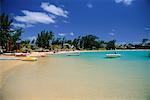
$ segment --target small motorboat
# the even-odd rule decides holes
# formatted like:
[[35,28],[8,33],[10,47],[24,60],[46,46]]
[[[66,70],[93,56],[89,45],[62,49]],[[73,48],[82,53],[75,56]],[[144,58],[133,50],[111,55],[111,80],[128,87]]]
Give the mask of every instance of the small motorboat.
[[109,58],[114,58],[121,57],[121,54],[106,54],[106,57]]
[[74,53],[67,53],[66,56],[79,56],[81,54],[78,52]]
[[37,58],[33,57],[26,57],[21,60],[23,61],[37,61]]

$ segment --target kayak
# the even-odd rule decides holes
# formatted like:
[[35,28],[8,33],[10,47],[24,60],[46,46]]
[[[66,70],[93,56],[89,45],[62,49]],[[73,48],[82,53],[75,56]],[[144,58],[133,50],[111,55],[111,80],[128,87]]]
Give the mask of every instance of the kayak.
[[121,54],[106,54],[106,57],[109,58],[114,58],[121,57]]
[[22,61],[37,61],[37,58],[33,57],[25,57],[27,58],[23,58]]

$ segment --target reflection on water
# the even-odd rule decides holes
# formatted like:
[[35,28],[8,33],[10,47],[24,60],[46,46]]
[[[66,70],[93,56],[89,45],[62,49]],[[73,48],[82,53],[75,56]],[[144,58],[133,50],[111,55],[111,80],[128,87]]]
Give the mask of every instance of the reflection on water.
[[19,66],[9,71],[4,75],[3,80],[3,84],[1,90],[1,96],[0,100],[101,100],[150,100],[150,70],[149,61],[119,61],[115,60],[111,61],[107,60],[91,61],[79,59],[71,58],[56,58],[48,57],[46,58],[40,58],[38,62],[26,62],[23,66]]

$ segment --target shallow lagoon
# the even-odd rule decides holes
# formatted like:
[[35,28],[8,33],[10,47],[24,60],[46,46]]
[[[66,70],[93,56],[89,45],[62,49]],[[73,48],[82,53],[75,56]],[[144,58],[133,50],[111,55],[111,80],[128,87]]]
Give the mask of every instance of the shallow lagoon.
[[[110,52],[84,52],[79,55],[81,56],[67,56],[64,54],[46,57],[47,58],[41,58],[36,62],[26,62],[4,73],[3,76],[1,92],[1,99],[4,100],[100,100],[98,99],[105,100],[150,100],[150,58],[146,57],[149,51],[127,51],[125,52],[121,51],[119,52],[123,56],[120,58],[111,59],[105,58],[105,54]],[[0,63],[6,63],[5,61]],[[12,65],[7,65],[10,66]]]

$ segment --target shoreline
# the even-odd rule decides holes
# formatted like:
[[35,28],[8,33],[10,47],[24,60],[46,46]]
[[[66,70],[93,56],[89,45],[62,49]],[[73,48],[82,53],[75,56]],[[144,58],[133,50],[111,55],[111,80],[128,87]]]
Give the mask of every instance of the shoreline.
[[105,52],[118,51],[150,51],[150,49],[136,49],[132,50],[128,49],[126,50],[82,50],[68,51],[60,51],[57,53],[50,52],[47,54],[62,54],[69,53],[73,53],[78,52],[76,53],[85,52]]
[[[82,50],[68,51],[59,51],[55,53],[53,51],[45,52],[33,52],[35,51],[31,52],[32,53],[28,56],[35,57],[40,57],[50,55],[64,54],[70,53],[74,53],[87,52],[105,52],[118,51],[123,51],[121,52],[126,51],[150,51],[150,49],[129,49],[123,50],[117,49],[119,50]],[[0,59],[1,57],[4,58],[21,58],[23,57],[19,57],[12,55],[14,56],[10,55],[12,56],[6,54],[11,54],[9,53],[5,53],[1,55],[0,54]]]

